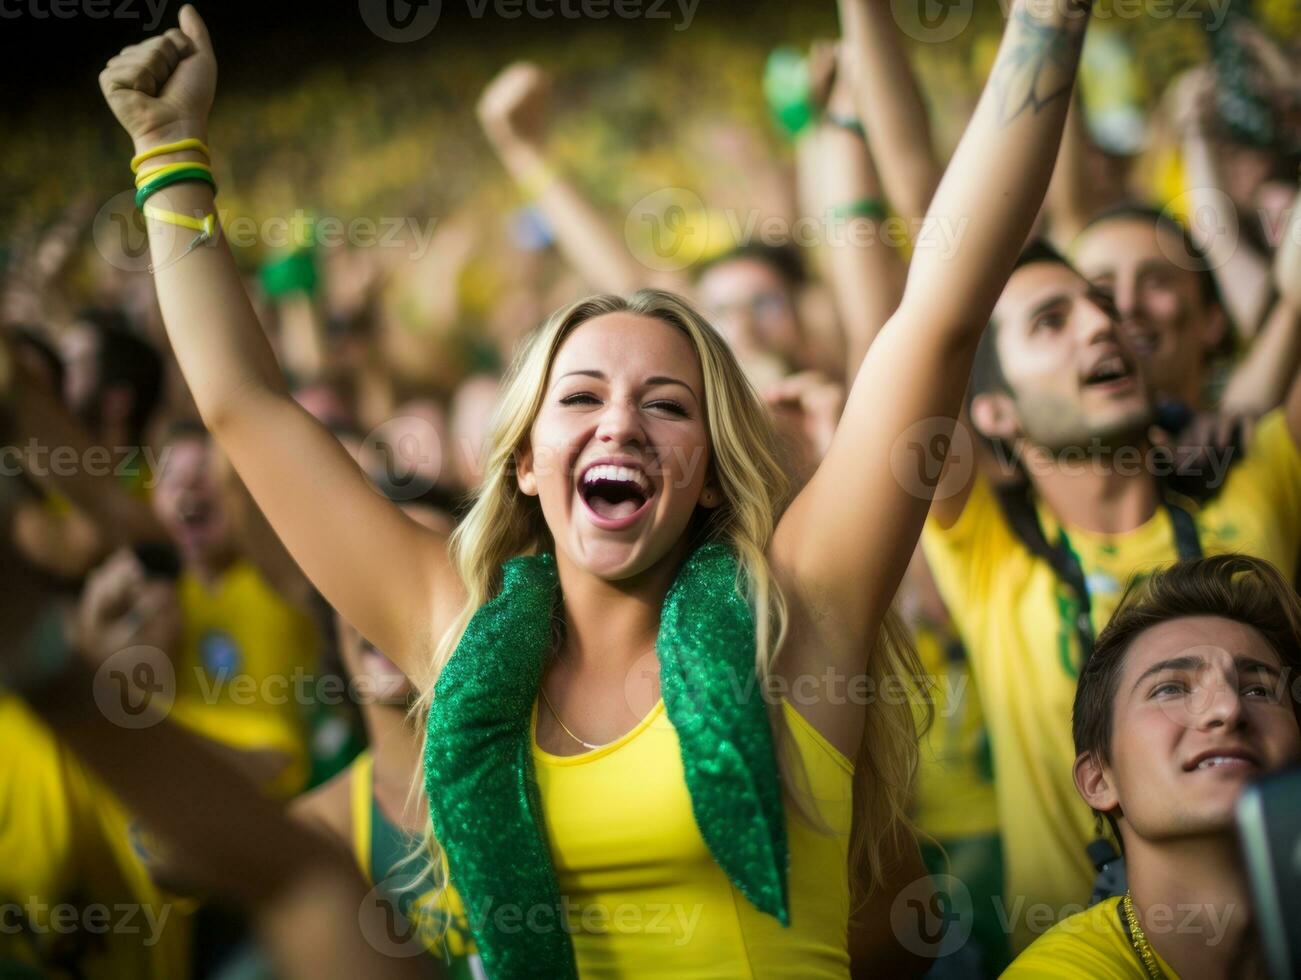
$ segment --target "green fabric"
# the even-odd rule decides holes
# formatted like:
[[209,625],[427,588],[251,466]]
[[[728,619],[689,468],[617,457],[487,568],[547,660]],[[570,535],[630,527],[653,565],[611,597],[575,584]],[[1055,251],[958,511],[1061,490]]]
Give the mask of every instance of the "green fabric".
[[[486,971],[495,980],[517,977],[573,978],[578,975],[544,827],[544,817],[533,771],[531,717],[545,662],[553,650],[560,589],[553,554],[515,558],[504,564],[502,592],[478,610],[438,680],[430,709],[424,766],[434,832],[447,857],[451,880],[461,897]],[[787,925],[789,919],[786,882],[789,858],[776,757],[768,712],[754,678],[755,646],[753,615],[739,588],[737,562],[729,548],[709,543],[696,550],[684,564],[664,603],[657,645],[664,710],[678,733],[686,780],[697,824],[716,861],[739,891],[757,907]]]

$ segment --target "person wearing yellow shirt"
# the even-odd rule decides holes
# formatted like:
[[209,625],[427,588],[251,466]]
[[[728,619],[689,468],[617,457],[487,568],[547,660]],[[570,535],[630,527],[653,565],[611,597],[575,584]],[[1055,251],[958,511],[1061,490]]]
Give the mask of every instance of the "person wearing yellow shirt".
[[1266,973],[1252,919],[1252,900],[1233,823],[1234,804],[1250,779],[1301,761],[1301,705],[1289,680],[1301,666],[1301,604],[1289,583],[1269,563],[1238,554],[1182,562],[1131,590],[1083,665],[1074,703],[1075,784],[1085,803],[1111,823],[1123,845],[1129,890],[1062,921],[1023,952],[1003,976],[1015,980],[1148,980],[1185,977],[1264,977]]
[[1286,406],[1262,418],[1242,459],[1224,477],[1222,456],[1208,481],[1220,486],[1201,508],[1163,487],[1162,475],[1174,468],[1170,452],[1153,448],[1146,435],[1152,419],[1152,397],[1108,294],[1094,287],[1052,248],[1036,243],[1027,249],[1000,297],[973,371],[969,399],[971,422],[996,448],[1013,452],[1020,481],[999,487],[973,466],[973,448],[943,474],[922,541],[932,572],[965,643],[990,727],[1005,863],[1007,924],[1016,950],[1088,899],[1095,871],[1085,849],[1095,836],[1094,822],[1071,785],[1070,711],[1081,658],[1115,609],[1125,582],[1179,558],[1237,550],[1265,558],[1290,573],[1296,566],[1301,535],[1301,385],[1293,384]]
[[166,441],[166,459],[153,496],[154,509],[179,551],[181,571],[177,585],[182,618],[179,648],[175,656],[176,696],[172,714],[181,724],[236,752],[247,772],[282,799],[304,788],[309,769],[305,702],[314,679],[318,653],[316,628],[303,607],[289,598],[290,588],[272,582],[261,566],[249,558],[238,537],[234,509],[222,462],[207,433],[197,425],[177,424]]

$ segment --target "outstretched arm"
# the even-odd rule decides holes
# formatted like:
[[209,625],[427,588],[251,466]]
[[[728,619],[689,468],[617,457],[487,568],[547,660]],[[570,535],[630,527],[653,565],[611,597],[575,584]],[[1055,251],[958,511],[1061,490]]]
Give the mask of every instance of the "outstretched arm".
[[[1042,204],[1060,139],[1092,2],[1048,4],[1019,0],[1013,4],[1003,43],[982,98],[931,205],[926,230],[917,242],[901,306],[873,342],[859,371],[831,449],[815,476],[783,517],[773,545],[774,564],[794,594],[818,609],[819,643],[796,644],[817,661],[800,664],[797,653],[782,670],[821,672],[831,661],[851,675],[862,671],[863,657],[896,590],[919,535],[935,486],[921,465],[941,462],[963,397],[978,340]],[[913,452],[937,449],[939,458],[914,460]]]
[[596,290],[626,295],[650,283],[682,293],[689,289],[686,279],[655,274],[638,263],[623,240],[581,191],[554,167],[545,150],[542,121],[545,117],[550,79],[537,65],[520,61],[505,68],[485,90],[477,107],[481,123],[496,153],[522,192],[531,198],[546,217],[560,249],[571,266]]
[[926,214],[943,172],[934,150],[927,111],[888,3],[871,0],[839,0],[842,34],[858,112],[874,154],[889,201],[914,230]]
[[[337,440],[289,397],[274,355],[248,301],[230,251],[218,228],[216,240],[193,248],[196,232],[151,217],[148,222],[157,291],[169,337],[200,413],[294,559],[329,601],[410,672],[427,656],[435,629],[435,600],[455,606],[458,584],[447,559],[444,538],[412,522],[374,489]],[[186,138],[204,139],[215,86],[216,62],[205,26],[193,6],[181,8],[180,28],[127,48],[110,62],[99,78],[104,95],[140,153]],[[151,207],[196,218],[215,213],[213,190],[205,183],[193,181],[173,184],[149,198]],[[199,152],[188,150],[152,158],[143,166],[204,159]]]

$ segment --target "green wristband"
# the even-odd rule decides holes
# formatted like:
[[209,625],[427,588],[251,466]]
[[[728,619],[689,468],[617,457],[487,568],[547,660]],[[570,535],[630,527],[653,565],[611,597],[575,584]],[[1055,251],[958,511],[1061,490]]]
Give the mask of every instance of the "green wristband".
[[885,219],[888,213],[885,203],[880,197],[869,197],[847,204],[834,207],[831,212],[835,218],[844,219],[855,217],[863,217],[879,221]]
[[217,189],[216,185],[209,171],[197,167],[181,169],[164,175],[141,186],[137,191],[135,198],[136,207],[142,209],[148,198],[158,191],[179,182],[197,180],[205,182],[211,185],[215,194]]
[[828,124],[853,133],[861,138],[866,138],[866,133],[863,125],[858,119],[851,116],[846,116],[831,112],[826,112],[823,117],[824,121]]

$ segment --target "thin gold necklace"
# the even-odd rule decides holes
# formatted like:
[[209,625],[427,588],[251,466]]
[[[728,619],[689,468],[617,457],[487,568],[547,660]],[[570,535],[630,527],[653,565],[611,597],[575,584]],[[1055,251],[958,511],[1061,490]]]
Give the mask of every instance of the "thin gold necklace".
[[539,691],[546,705],[564,732],[572,739],[589,750],[595,750],[603,748],[613,743],[594,744],[586,741],[575,734],[565,723],[548,697],[544,686],[540,684]]
[[1146,936],[1138,919],[1132,897],[1132,891],[1127,890],[1121,901],[1122,912],[1128,928],[1131,946],[1142,964],[1150,980],[1165,980],[1165,975],[1158,961],[1156,954]]

